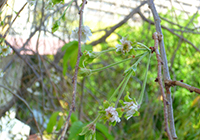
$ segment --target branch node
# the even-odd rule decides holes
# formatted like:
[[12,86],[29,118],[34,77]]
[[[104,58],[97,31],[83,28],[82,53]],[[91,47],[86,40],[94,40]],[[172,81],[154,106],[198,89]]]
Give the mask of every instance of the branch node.
[[158,78],[157,79],[156,77],[155,82],[158,82]]
[[151,53],[155,52],[155,47],[148,47],[151,49]]
[[158,39],[160,42],[163,38],[163,35],[162,34],[158,32],[157,37],[158,35]]

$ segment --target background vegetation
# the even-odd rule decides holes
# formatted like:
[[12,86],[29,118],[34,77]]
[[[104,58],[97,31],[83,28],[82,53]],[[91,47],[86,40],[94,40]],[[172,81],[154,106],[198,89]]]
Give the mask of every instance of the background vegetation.
[[[33,112],[43,134],[48,139],[57,139],[60,134],[71,104],[72,94],[72,78],[77,55],[76,51],[67,49],[67,51],[59,50],[56,55],[47,55],[43,56],[38,54],[37,52],[33,55],[24,58],[29,62],[40,76],[41,80],[37,77],[35,72],[26,63],[23,72],[23,76],[21,82],[21,87],[17,90],[20,97],[26,100]],[[184,82],[196,87],[200,87],[199,69],[200,65],[200,54],[192,45],[185,42],[184,38],[192,42],[193,45],[199,48],[200,44],[199,28],[195,28],[198,23],[199,14],[197,13],[183,20],[183,15],[175,17],[170,14],[160,14],[162,20],[161,24],[167,28],[163,28],[164,41],[167,55],[169,69],[172,80],[184,80]],[[96,132],[97,140],[110,140],[114,139],[119,140],[142,140],[167,139],[166,133],[164,129],[163,103],[159,87],[155,80],[157,76],[157,63],[155,54],[152,54],[145,93],[143,102],[139,110],[140,116],[131,118],[128,121],[124,119],[114,127],[108,125],[101,122],[98,123]],[[109,98],[123,79],[123,73],[132,62],[130,61],[91,75],[86,77],[79,77],[76,102],[76,110],[71,117],[69,131],[67,131],[67,139],[71,140],[73,139],[80,140],[85,138],[78,135],[83,127],[89,122],[95,119],[97,112],[105,99]],[[196,140],[200,139],[200,95],[180,87],[173,87],[172,91],[174,115],[177,135],[179,140]],[[131,41],[136,41],[144,44],[149,47],[155,45],[151,35],[155,32],[154,26],[149,22],[143,20],[141,26],[130,26],[130,24],[126,23],[113,32],[105,41],[95,46],[88,45],[86,49],[91,49],[99,51],[114,47],[121,37],[128,35]],[[135,75],[131,77],[125,90],[129,92],[131,97],[138,99],[143,82],[147,58],[144,58],[138,67]],[[25,104],[20,100],[16,98],[14,105],[17,110],[17,118],[31,126],[31,134],[38,133],[33,116]],[[47,27],[47,30],[43,29],[46,16],[48,18],[48,12],[42,13],[41,8],[43,6],[40,2],[35,8],[36,13],[31,27],[37,32],[41,33],[51,32]],[[108,53],[96,59],[86,67],[93,69],[101,67],[121,60],[124,58],[115,53]],[[70,14],[73,9],[69,9],[65,16],[65,20],[61,19],[61,25],[57,32],[65,34],[62,38],[70,38],[70,32],[77,24],[77,20],[73,20],[74,16]],[[105,30],[98,32],[99,28],[92,28],[94,36],[88,44],[92,44],[92,42],[106,33]],[[62,15],[63,9],[52,17],[53,21],[57,20]],[[97,27],[103,27],[106,25],[100,22]],[[32,93],[26,89],[31,87]],[[176,36],[174,33],[179,34],[182,38]],[[66,71],[63,76],[63,66]],[[46,20],[47,26],[50,20]],[[17,56],[15,51],[13,55]],[[151,17],[148,19],[153,21]],[[39,86],[35,83],[39,82]],[[171,32],[166,29],[171,29]]]

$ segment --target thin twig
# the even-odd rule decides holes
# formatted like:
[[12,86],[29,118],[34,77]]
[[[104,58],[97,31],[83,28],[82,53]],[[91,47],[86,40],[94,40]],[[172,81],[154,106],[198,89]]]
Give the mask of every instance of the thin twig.
[[19,11],[12,22],[9,27],[6,31],[3,37],[5,38],[8,32],[15,21],[19,15],[25,7],[26,6],[28,2],[27,1]]
[[[160,22],[161,21],[155,7],[153,0],[148,0],[148,3],[153,15],[156,29],[156,31],[159,35],[159,44],[161,55],[162,60],[163,64],[163,76],[164,80],[169,80],[171,79],[170,76],[168,67],[167,58],[165,50],[164,41],[162,32]],[[170,131],[173,139],[177,139],[177,135],[176,134],[174,122],[173,109],[171,95],[171,91],[170,87],[165,87],[165,88],[167,92],[166,97],[168,102],[167,106],[168,112],[168,118],[170,125]]]
[[94,46],[100,43],[105,42],[106,38],[112,34],[110,33],[112,33],[118,28],[128,21],[129,19],[133,17],[133,15],[139,12],[141,7],[147,3],[147,1],[143,1],[138,7],[132,10],[129,14],[130,15],[128,15],[121,21],[117,24],[110,28],[112,29],[108,30],[107,30],[106,34],[100,38],[95,41],[94,40],[91,44],[90,42],[90,45]]
[[162,79],[161,69],[162,63],[163,63],[161,58],[160,57],[159,51],[158,48],[159,41],[158,38],[158,34],[156,32],[153,34],[153,38],[155,42],[154,46],[157,59],[158,65],[158,73],[157,80],[156,80],[159,84],[163,99],[164,109],[164,114],[165,128],[169,139],[172,140],[173,140],[171,136],[171,135],[168,125],[168,115],[167,108],[166,99],[163,86]]
[[200,89],[189,85],[185,83],[181,82],[183,81],[178,81],[166,80],[165,83],[167,86],[177,86],[175,85],[180,86],[187,89],[191,92],[195,92],[199,94],[200,94]]
[[87,1],[85,0],[83,0],[82,5],[82,6],[79,12],[80,16],[79,24],[78,39],[78,53],[77,60],[75,68],[75,71],[73,79],[73,89],[72,104],[71,104],[69,113],[63,129],[60,140],[64,140],[64,137],[69,124],[69,122],[72,112],[75,111],[75,100],[76,96],[77,84],[77,77],[78,73],[79,65],[80,58],[82,54],[81,51],[81,32],[82,28],[81,30],[82,25],[83,11],[85,5]]

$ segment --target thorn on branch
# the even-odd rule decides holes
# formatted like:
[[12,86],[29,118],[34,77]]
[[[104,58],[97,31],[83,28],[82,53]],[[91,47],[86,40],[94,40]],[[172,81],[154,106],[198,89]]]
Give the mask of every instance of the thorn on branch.
[[158,78],[157,79],[156,77],[155,82],[158,82]]
[[183,82],[183,80],[180,80],[180,82]]

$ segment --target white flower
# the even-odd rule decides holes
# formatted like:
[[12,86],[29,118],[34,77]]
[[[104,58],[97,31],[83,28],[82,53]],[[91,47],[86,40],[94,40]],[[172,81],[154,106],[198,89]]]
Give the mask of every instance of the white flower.
[[127,120],[132,117],[134,113],[138,110],[138,104],[133,102],[133,101],[129,102],[124,102],[124,104],[127,104],[122,108],[124,108],[126,112]]
[[[91,40],[89,38],[89,36],[93,36],[92,35],[90,28],[87,26],[82,26],[81,31],[81,41],[85,43],[87,40]],[[72,31],[71,38],[73,38],[73,39],[78,41],[78,34],[79,28],[77,27],[76,29]]]
[[112,122],[117,121],[115,122],[120,122],[121,121],[119,117],[118,118],[118,113],[115,108],[111,107],[108,107],[106,110],[105,108],[106,114],[107,115],[109,119],[107,120],[110,120]]
[[35,82],[35,86],[38,87],[40,86],[40,83],[39,82]]
[[33,94],[37,96],[41,94],[40,93],[39,91],[35,91]]
[[126,53],[130,51],[133,47],[131,45],[132,42],[127,40],[127,38],[126,37],[122,37],[122,39],[120,41],[122,45],[118,44],[116,46],[116,50],[117,52],[121,51],[122,53]]
[[32,89],[31,88],[27,88],[27,91],[31,93],[33,93]]
[[3,56],[6,56],[11,53],[12,49],[8,46],[9,47],[5,46],[0,46],[0,54],[1,52]]
[[4,73],[2,69],[0,69],[0,77],[1,79],[4,75]]

